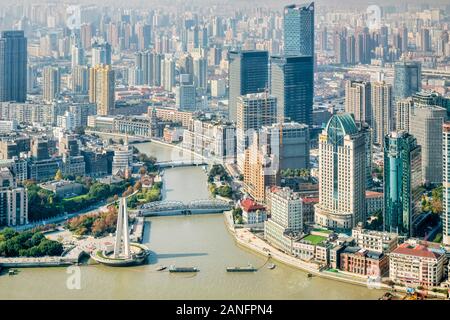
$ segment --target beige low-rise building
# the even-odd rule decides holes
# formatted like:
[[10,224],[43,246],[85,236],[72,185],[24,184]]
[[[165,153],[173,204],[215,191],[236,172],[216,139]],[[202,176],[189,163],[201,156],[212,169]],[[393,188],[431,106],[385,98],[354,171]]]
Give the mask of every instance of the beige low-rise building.
[[405,242],[389,254],[389,267],[390,279],[395,282],[410,286],[416,286],[431,287],[438,286],[443,279],[444,273],[445,252],[441,249],[431,248],[415,242]]

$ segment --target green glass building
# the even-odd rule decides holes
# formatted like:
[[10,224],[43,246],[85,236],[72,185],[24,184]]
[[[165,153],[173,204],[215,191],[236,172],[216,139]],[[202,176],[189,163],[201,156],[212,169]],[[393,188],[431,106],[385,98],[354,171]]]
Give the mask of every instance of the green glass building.
[[405,131],[393,132],[385,137],[384,156],[384,215],[383,220],[384,226],[384,230],[388,232],[395,232],[403,236],[414,236],[413,223],[420,211],[420,198],[421,194],[419,189],[422,180],[421,167],[421,147],[417,145],[417,141],[415,137]]

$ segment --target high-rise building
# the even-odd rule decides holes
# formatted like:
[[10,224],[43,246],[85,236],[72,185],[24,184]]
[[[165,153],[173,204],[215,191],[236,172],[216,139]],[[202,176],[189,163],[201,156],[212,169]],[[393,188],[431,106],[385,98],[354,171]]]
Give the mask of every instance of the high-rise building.
[[43,70],[43,100],[47,102],[51,102],[58,97],[61,87],[61,78],[60,71],[58,67],[46,66]]
[[193,59],[193,81],[196,88],[197,89],[203,92],[206,92],[207,88],[208,79],[207,74],[208,67],[206,58],[197,57]]
[[107,65],[111,65],[111,46],[109,43],[105,42],[103,43],[96,43],[92,45],[91,54],[92,52],[91,62],[91,66],[94,67],[98,65],[104,64]]
[[84,49],[81,47],[76,46],[72,46],[71,55],[71,66],[73,70],[76,66],[84,65],[85,64]]
[[299,235],[303,230],[303,212],[302,199],[299,194],[294,192],[288,188],[274,188],[274,190],[270,190],[267,195],[267,201],[270,205],[270,210],[271,216],[264,224],[264,238],[274,246],[287,252],[291,252],[291,240],[285,234]]
[[372,126],[374,135],[373,142],[383,147],[384,141],[384,137],[391,132],[394,128],[394,111],[392,107],[392,86],[384,82],[378,82],[376,83],[372,83],[371,90],[371,106],[373,114],[373,121]]
[[310,149],[309,130],[307,125],[294,122],[287,123],[277,123],[270,126],[263,126],[260,132],[260,142],[265,153],[275,155],[276,164],[279,168],[279,170],[292,169],[298,169],[309,168]]
[[72,90],[74,93],[81,94],[88,94],[89,90],[89,67],[87,66],[75,66],[72,70]]
[[442,216],[443,232],[442,230],[443,238],[443,243],[446,245],[450,245],[450,123],[447,122],[443,124],[443,173],[443,211]]
[[307,56],[314,57],[314,2],[302,5],[289,5],[284,8],[284,53],[288,56],[292,55],[295,56]]
[[237,115],[236,126],[237,148],[237,166],[242,173],[244,167],[245,149],[249,147],[252,142],[251,140],[255,131],[259,130],[266,125],[271,125],[277,121],[277,99],[274,97],[265,93],[259,93],[255,94],[250,94],[239,96],[237,99]]
[[0,39],[0,102],[7,101],[25,102],[27,91],[27,38],[24,37],[24,31],[2,31]]
[[425,52],[427,52],[431,51],[431,45],[430,30],[427,28],[422,28],[420,32],[420,49]]
[[91,43],[92,37],[92,25],[89,23],[85,23],[80,26],[80,38],[82,47],[86,50],[90,49],[92,45]]
[[442,126],[447,118],[447,112],[444,108],[432,105],[426,106],[422,106],[414,104],[414,108],[410,111],[409,120],[409,133],[413,135],[417,140],[417,144],[421,146],[422,164],[422,171],[423,183],[428,184],[436,184],[442,182]]
[[403,61],[395,63],[394,68],[394,100],[397,101],[401,99],[407,98],[411,96],[415,93],[421,90],[421,63],[413,61]]
[[2,167],[0,170],[0,203],[2,204],[0,207],[0,227],[7,226],[14,226],[26,224],[28,223],[28,205],[27,190],[22,187],[17,187],[16,181],[11,172],[8,168]]
[[176,105],[177,109],[181,110],[194,111],[196,108],[196,89],[194,85],[192,84],[187,84],[181,83],[179,86],[175,87],[176,103]]
[[97,115],[109,115],[113,114],[115,106],[115,73],[110,65],[98,65],[90,69],[89,80],[89,102],[97,104]]
[[230,51],[228,55],[229,65],[229,97],[228,101],[229,105],[229,120],[236,122],[237,118],[237,102],[239,96],[254,93],[260,93],[268,90],[268,51]]
[[353,114],[355,121],[359,123],[367,122],[370,126],[372,123],[372,117],[371,94],[371,86],[370,82],[360,81],[355,81],[347,80],[345,86],[345,112]]
[[174,59],[170,57],[166,57],[161,63],[161,84],[163,88],[167,91],[172,91],[172,89],[175,84],[175,63]]
[[139,22],[140,23],[137,23],[135,27],[138,44],[138,48],[139,50],[143,50],[148,49],[151,43],[151,27],[150,25]]
[[414,106],[413,101],[411,97],[407,98],[401,99],[396,102],[396,120],[395,127],[397,131],[402,131],[402,130],[410,132],[409,131],[409,127],[410,115],[411,111]]
[[314,64],[313,57],[309,56],[286,56],[284,57],[271,57],[271,75],[270,82],[271,94],[277,98],[278,118],[280,122],[291,121],[302,123],[308,125],[312,125],[313,94],[314,96]]
[[260,140],[260,133],[254,130],[251,140],[251,145],[245,149],[243,174],[244,176],[244,191],[258,203],[264,203],[266,199],[266,193],[267,187],[280,185],[280,172],[278,166],[274,164],[278,161],[275,154],[269,154],[262,148],[264,145]]
[[365,217],[366,155],[366,136],[359,131],[351,114],[344,113],[332,116],[319,138],[319,202],[315,208],[315,222],[322,226],[339,229],[350,229],[356,226],[358,222],[365,222]]
[[413,236],[414,232],[413,223],[420,211],[420,198],[421,194],[419,189],[422,180],[421,167],[421,147],[418,145],[415,137],[405,131],[395,131],[385,138],[384,151],[384,215],[383,219],[384,223],[384,230],[388,232],[394,232],[404,236]]

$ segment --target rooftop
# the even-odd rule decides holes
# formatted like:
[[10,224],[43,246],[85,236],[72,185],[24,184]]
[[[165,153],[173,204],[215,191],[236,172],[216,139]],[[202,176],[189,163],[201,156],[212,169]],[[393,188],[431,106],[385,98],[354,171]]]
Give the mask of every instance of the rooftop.
[[240,204],[242,208],[244,211],[249,212],[259,210],[263,210],[267,209],[263,206],[258,204],[253,200],[248,198],[247,199],[241,200]]
[[317,245],[327,239],[328,238],[322,237],[324,236],[312,235],[308,235],[301,239],[303,240],[311,242],[311,244],[316,245]]
[[427,247],[423,245],[417,244],[413,244],[405,242],[395,249],[392,253],[399,254],[408,255],[425,258],[431,258],[433,259],[438,258],[443,254],[433,250],[434,251],[431,250]]

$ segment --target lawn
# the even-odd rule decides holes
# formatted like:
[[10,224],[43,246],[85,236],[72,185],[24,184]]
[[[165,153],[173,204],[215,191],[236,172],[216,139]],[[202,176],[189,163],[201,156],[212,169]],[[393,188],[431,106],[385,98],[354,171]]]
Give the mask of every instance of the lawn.
[[316,245],[320,243],[325,240],[326,240],[326,238],[322,236],[314,235],[309,235],[302,239],[303,240],[309,241],[312,243],[310,244]]

